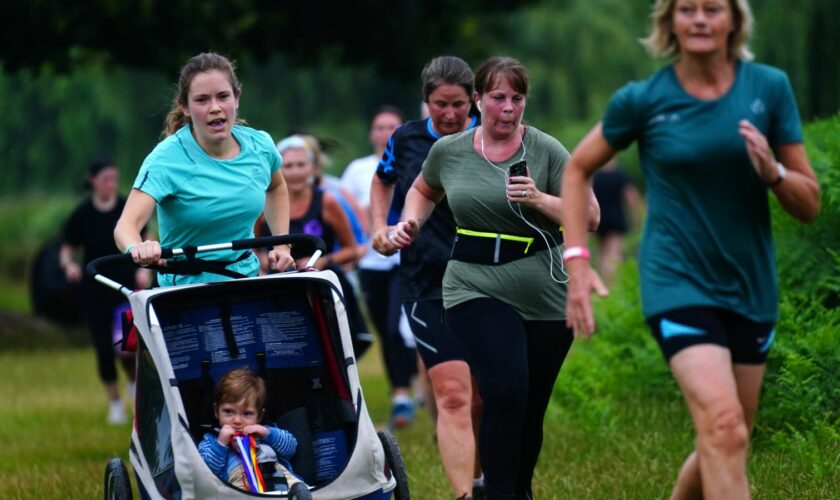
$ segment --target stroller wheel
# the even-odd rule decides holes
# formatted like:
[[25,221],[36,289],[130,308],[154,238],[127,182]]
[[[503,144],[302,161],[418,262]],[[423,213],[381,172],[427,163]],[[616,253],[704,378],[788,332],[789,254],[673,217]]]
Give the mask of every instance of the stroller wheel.
[[311,500],[312,496],[311,493],[307,487],[303,482],[299,482],[294,484],[290,487],[288,496],[289,500]]
[[130,481],[126,467],[122,460],[118,458],[113,458],[107,464],[105,469],[104,484],[104,500],[132,500],[132,494]]
[[387,465],[386,474],[394,477],[396,481],[396,487],[393,491],[393,496],[394,500],[410,500],[410,495],[408,481],[405,467],[399,447],[396,439],[392,433],[386,430],[382,430],[377,433],[384,450]]

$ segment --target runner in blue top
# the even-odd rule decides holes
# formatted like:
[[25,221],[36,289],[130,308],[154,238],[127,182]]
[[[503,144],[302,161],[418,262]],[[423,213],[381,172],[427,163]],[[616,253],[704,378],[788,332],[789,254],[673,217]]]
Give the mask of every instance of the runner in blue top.
[[[435,209],[414,245],[400,249],[401,299],[417,344],[417,349],[427,368],[438,412],[436,420],[437,440],[442,463],[457,497],[472,494],[474,476],[479,476],[477,484],[481,490],[481,470],[478,464],[473,428],[478,429],[480,406],[468,364],[453,334],[443,322],[442,280],[455,235],[455,221],[444,199]],[[439,138],[475,127],[478,118],[470,115],[470,99],[473,89],[473,74],[466,62],[454,56],[442,56],[431,60],[423,70],[421,77],[423,84],[422,94],[431,114],[428,119],[409,121],[396,130],[389,140],[374,177],[371,189],[371,213],[374,229],[374,249],[384,254],[392,254],[398,249],[389,239],[394,225],[398,222],[405,195],[418,175],[431,147]],[[395,417],[405,410],[395,403],[393,411]]]
[[[218,54],[204,53],[190,59],[181,70],[177,95],[164,132],[165,139],[148,155],[142,166],[115,231],[115,240],[120,249],[131,254],[138,265],[160,264],[160,247],[178,247],[226,242],[253,237],[253,223],[263,210],[273,234],[287,234],[289,217],[288,195],[283,177],[279,171],[281,160],[268,133],[237,124],[237,111],[241,90],[231,62]],[[244,253],[220,252],[205,255],[207,259],[229,263],[227,269],[255,277],[259,269],[258,259],[249,251]],[[196,276],[159,275],[158,280],[162,286],[227,279],[213,274],[204,273]],[[287,246],[278,246],[268,254],[272,269],[283,270],[294,265]],[[160,241],[141,240],[140,232],[156,208],[158,213]]]
[[686,400],[697,432],[696,448],[684,463],[671,498],[749,498],[749,487],[745,470],[748,442],[778,311],[776,273],[767,194],[772,191],[785,211],[807,223],[819,212],[819,188],[803,146],[799,117],[789,81],[781,70],[749,62],[751,55],[746,45],[753,20],[747,0],[656,0],[652,31],[645,43],[655,55],[676,56],[676,60],[646,80],[628,84],[614,95],[604,118],[578,146],[564,173],[566,251],[564,255],[569,273],[568,324],[579,334],[588,335],[594,330],[589,291],[606,292],[587,262],[589,253],[585,246],[585,192],[591,175],[618,151],[637,141],[648,191],[648,215],[640,251],[640,265],[643,311]]

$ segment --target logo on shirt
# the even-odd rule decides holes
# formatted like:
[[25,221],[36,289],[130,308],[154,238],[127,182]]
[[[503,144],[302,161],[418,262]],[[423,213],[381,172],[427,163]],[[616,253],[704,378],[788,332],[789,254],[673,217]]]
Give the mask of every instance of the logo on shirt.
[[251,173],[252,177],[256,177],[260,176],[260,169],[257,167],[253,167]]
[[765,103],[759,98],[755,98],[750,105],[750,108],[753,114],[758,115],[763,114],[766,110]]
[[653,125],[663,123],[675,123],[680,121],[680,116],[676,113],[662,113],[655,116],[649,120],[648,125]]
[[324,228],[320,221],[316,219],[312,219],[304,224],[302,233],[310,235],[321,237],[324,235]]

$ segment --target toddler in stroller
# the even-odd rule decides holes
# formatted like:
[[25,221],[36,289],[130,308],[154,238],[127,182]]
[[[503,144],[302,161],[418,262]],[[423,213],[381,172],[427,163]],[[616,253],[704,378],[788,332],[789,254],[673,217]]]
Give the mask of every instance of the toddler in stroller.
[[[266,384],[261,378],[246,368],[230,370],[220,380],[216,388],[214,400],[214,412],[220,425],[219,432],[206,433],[198,446],[199,453],[214,474],[221,479],[241,489],[256,491],[270,491],[286,489],[301,480],[292,473],[289,461],[294,455],[297,447],[297,440],[291,433],[273,425],[265,426],[259,424],[264,414]],[[248,457],[244,457],[233,448],[233,437],[238,434],[254,437],[256,444],[256,461],[259,465],[259,472],[255,470],[253,475],[249,474]]]

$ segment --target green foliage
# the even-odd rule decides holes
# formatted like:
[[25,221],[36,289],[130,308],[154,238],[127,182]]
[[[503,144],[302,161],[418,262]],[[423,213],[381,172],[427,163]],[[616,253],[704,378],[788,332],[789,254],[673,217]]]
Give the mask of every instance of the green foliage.
[[814,123],[805,128],[806,146],[813,168],[821,185],[821,213],[816,220],[807,225],[799,224],[775,205],[773,217],[780,275],[780,287],[784,290],[795,290],[803,295],[798,299],[807,302],[815,299],[827,306],[840,306],[840,261],[836,253],[840,247],[840,233],[837,222],[840,211],[840,166],[840,145],[837,140],[840,129],[840,114],[832,118]]
[[537,6],[520,11],[507,22],[507,35],[493,41],[494,53],[509,54],[521,59],[528,69],[533,82],[528,115],[539,125],[543,121],[593,120],[601,116],[612,93],[629,80],[638,79],[650,73],[655,63],[635,40],[644,34],[645,12],[640,10],[637,3],[618,0],[546,1]]
[[25,198],[15,199],[3,199],[0,203],[0,272],[7,280],[22,281],[31,259],[41,244],[51,238],[57,237],[64,220],[68,217],[75,202],[71,197],[62,196],[33,195]]
[[[380,0],[358,0],[351,2],[278,2],[255,0],[209,0],[198,5],[185,1],[151,0],[128,2],[112,0],[89,0],[82,6],[55,8],[55,4],[42,0],[33,0],[8,5],[4,13],[12,21],[0,33],[0,42],[7,47],[16,47],[0,54],[0,59],[10,68],[33,68],[44,73],[68,71],[86,64],[117,64],[174,71],[189,56],[209,50],[262,60],[280,52],[302,65],[327,57],[338,57],[345,65],[363,65],[375,60],[382,74],[397,74],[401,79],[413,78],[422,62],[433,55],[448,50],[457,43],[460,25],[476,12],[507,9],[511,3],[504,0],[407,0],[385,3]],[[520,0],[519,5],[527,5],[534,0]]]
[[752,2],[755,16],[755,28],[753,48],[759,60],[780,67],[789,74],[803,115],[811,119],[830,116],[840,108],[840,94],[836,91],[840,83],[840,67],[836,55],[836,47],[840,46],[840,18],[837,14],[837,0],[763,0]]
[[622,406],[651,398],[660,401],[667,401],[679,396],[675,386],[641,315],[637,269],[634,261],[630,260],[623,265],[619,277],[608,298],[596,302],[596,315],[597,331],[590,341],[576,342],[561,372],[561,379],[568,379],[571,383],[559,383],[555,389],[554,402],[565,408],[575,408],[582,413],[593,418],[585,420],[592,426],[591,432],[598,432],[602,426],[615,424]]
[[[31,313],[32,308],[29,291],[29,286],[25,281],[19,280],[10,280],[4,277],[0,277],[0,311],[9,311],[21,314],[27,314]],[[4,342],[8,339],[4,338]]]
[[840,306],[840,228],[840,174],[837,167],[840,163],[840,115],[812,124],[805,128],[806,145],[813,168],[821,184],[821,212],[817,219],[806,226],[787,215],[776,203],[773,208],[774,232],[776,239],[781,295],[780,318],[776,328],[777,337],[769,362],[761,413],[756,426],[759,435],[771,435],[773,444],[786,437],[798,440],[807,440],[814,436],[839,438],[835,430],[840,426]]
[[[88,162],[95,156],[112,155],[119,165],[133,167],[135,173],[143,158],[155,144],[163,121],[163,112],[169,97],[165,82],[160,76],[137,71],[119,70],[106,74],[101,68],[91,68],[61,76],[37,76],[25,71],[13,74],[0,73],[0,90],[5,97],[0,102],[0,112],[5,117],[0,135],[0,160],[5,166],[0,173],[0,194],[42,190],[60,194],[76,191],[86,178]],[[133,179],[123,179],[124,183],[130,183]]]
[[[420,70],[427,59],[441,53],[459,54],[474,66],[490,55],[505,54],[522,59],[530,73],[532,87],[526,119],[573,149],[578,139],[602,116],[611,95],[628,80],[644,78],[665,61],[652,59],[637,41],[648,32],[650,1],[602,0],[544,0],[517,4],[513,10],[503,2],[483,2],[479,10],[473,2],[401,2],[384,9],[374,0],[353,3],[349,8],[362,24],[346,23],[344,16],[320,17],[316,24],[298,22],[324,6],[282,3],[253,10],[254,1],[211,2],[197,10],[182,4],[159,10],[156,1],[120,4],[108,0],[107,8],[68,12],[47,8],[42,1],[18,4],[20,22],[2,33],[13,40],[19,30],[27,31],[27,50],[9,51],[0,67],[0,112],[5,118],[0,127],[0,195],[40,190],[67,193],[85,178],[85,166],[94,155],[112,154],[123,168],[123,187],[129,187],[144,157],[156,144],[170,101],[177,68],[187,57],[202,50],[217,49],[239,60],[244,90],[240,112],[252,126],[269,131],[277,140],[292,129],[316,132],[330,141],[333,173],[339,173],[351,159],[368,153],[367,132],[369,113],[383,102],[401,106],[408,117],[417,117]],[[753,46],[759,61],[779,66],[790,74],[803,117],[827,116],[840,107],[840,65],[832,50],[840,44],[840,16],[832,15],[832,0],[766,0],[754,3],[756,26]],[[226,19],[226,28],[208,40],[205,22]],[[638,161],[628,153],[621,162],[638,180]],[[173,22],[188,8],[191,23]],[[100,25],[113,17],[121,19],[102,30]],[[129,35],[142,26],[143,37]],[[778,43],[780,32],[785,34],[785,43]]]
[[[78,192],[86,177],[88,163],[95,156],[110,155],[121,168],[124,192],[131,186],[143,160],[158,142],[164,119],[172,104],[174,75],[166,76],[146,70],[120,68],[107,73],[100,67],[89,66],[70,74],[34,76],[31,72],[0,73],[0,91],[7,97],[0,101],[0,112],[6,118],[0,126],[0,159],[6,168],[0,170],[0,196],[47,190],[55,194]],[[333,163],[327,170],[338,175],[352,159],[370,153],[367,135],[370,112],[382,103],[400,106],[410,118],[419,111],[419,83],[408,93],[393,80],[378,77],[373,68],[350,68],[327,60],[313,64],[307,69],[296,68],[285,58],[277,56],[261,63],[251,60],[242,61],[239,76],[244,85],[239,113],[250,126],[268,131],[277,141],[292,130],[312,132],[325,139]]]

